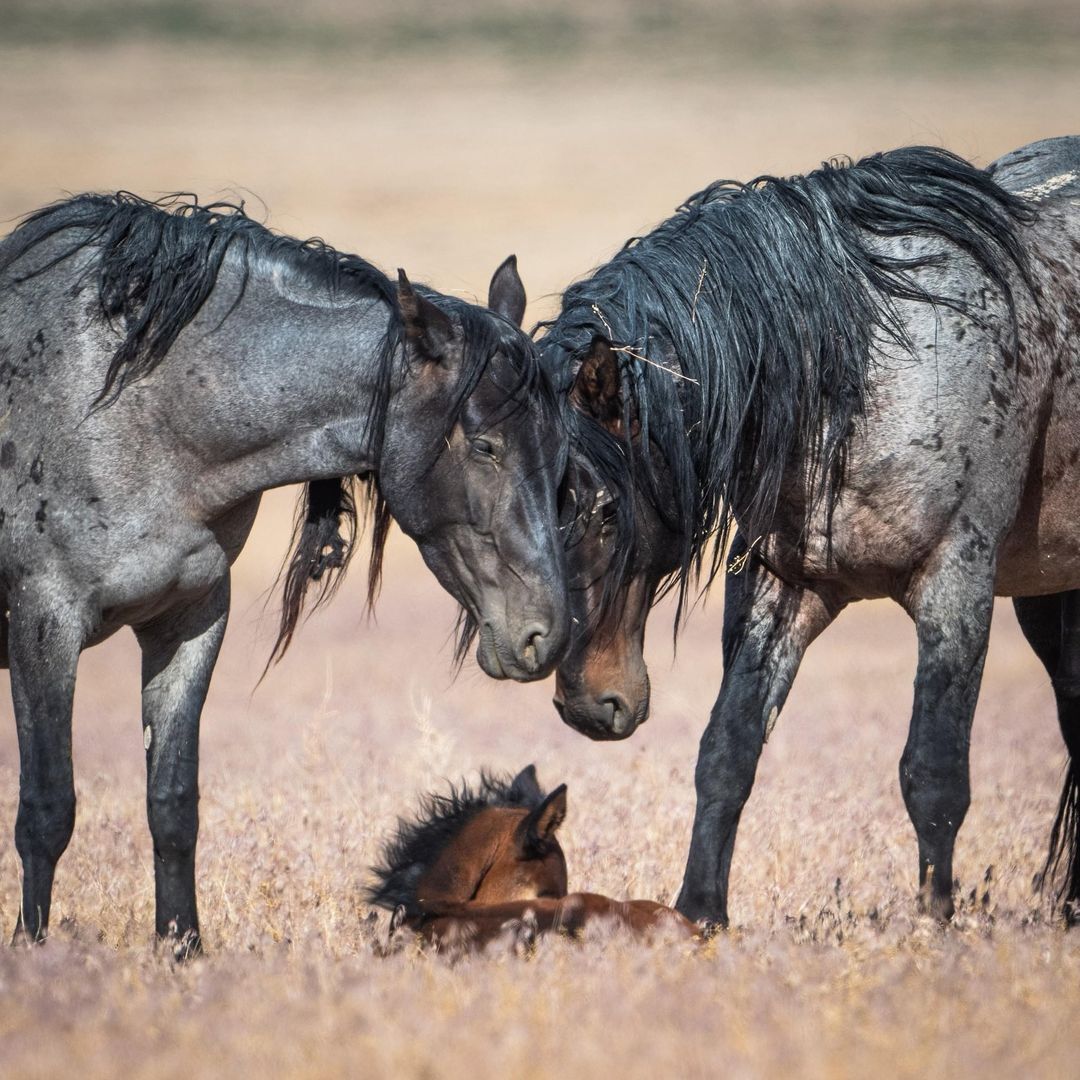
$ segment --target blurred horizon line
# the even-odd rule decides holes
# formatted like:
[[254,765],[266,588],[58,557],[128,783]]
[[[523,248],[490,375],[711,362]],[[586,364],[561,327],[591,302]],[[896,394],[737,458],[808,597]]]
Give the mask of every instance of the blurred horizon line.
[[623,64],[662,66],[690,58],[710,58],[731,69],[887,68],[962,72],[1021,63],[1052,67],[1075,63],[1080,50],[1080,5],[1048,0],[1017,6],[1005,0],[934,3],[929,0],[901,0],[887,5],[874,0],[769,0],[751,5],[743,0],[682,0],[661,6],[639,0],[609,0],[589,5],[558,0],[539,5],[522,0],[464,0],[434,9],[415,0],[376,0],[361,4],[321,0],[298,9],[279,0],[235,0],[226,6],[202,0],[0,0],[0,49],[76,46],[92,50],[134,43],[240,50],[255,56],[288,54],[319,59],[373,63],[406,59],[492,56],[519,64],[586,61],[605,69]]

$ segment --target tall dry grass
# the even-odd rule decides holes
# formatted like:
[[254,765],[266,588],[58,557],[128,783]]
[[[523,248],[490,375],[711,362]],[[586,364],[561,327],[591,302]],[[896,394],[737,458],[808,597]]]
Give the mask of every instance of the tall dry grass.
[[[84,656],[78,689],[75,740],[79,821],[56,881],[55,934],[45,949],[0,952],[0,1071],[3,1075],[538,1076],[549,1075],[1074,1076],[1080,1027],[1080,935],[1061,932],[1032,891],[1059,788],[1062,752],[1047,684],[1005,606],[998,614],[972,751],[974,802],[959,844],[960,917],[944,932],[914,915],[915,844],[895,778],[910,702],[915,637],[905,619],[886,604],[854,608],[814,646],[768,747],[742,824],[732,882],[733,930],[700,954],[599,938],[579,948],[548,940],[528,962],[501,955],[453,964],[411,953],[380,959],[375,946],[384,928],[360,902],[361,884],[381,838],[420,790],[483,765],[512,769],[535,760],[546,783],[569,782],[571,816],[564,831],[573,887],[670,901],[679,885],[693,807],[695,745],[720,679],[719,597],[694,615],[673,662],[664,611],[656,613],[648,647],[655,688],[653,720],[626,745],[592,745],[557,723],[546,686],[497,686],[469,666],[455,683],[449,675],[451,607],[406,541],[394,540],[377,624],[364,623],[359,579],[303,630],[287,659],[252,693],[272,636],[272,615],[260,621],[261,599],[286,544],[289,495],[274,495],[237,570],[235,611],[204,719],[199,885],[208,958],[178,971],[153,953],[150,848],[145,824],[137,652],[126,633]],[[269,203],[272,222],[294,234],[316,234],[448,290],[482,295],[492,267],[516,249],[540,318],[552,310],[551,294],[715,176],[804,169],[831,154],[935,140],[983,161],[1031,139],[1080,127],[1080,68],[966,64],[959,70],[849,69],[842,54],[808,69],[731,71],[703,56],[665,67],[590,52],[555,67],[471,53],[352,63],[347,55],[273,55],[146,40],[80,48],[68,38],[43,46],[27,39],[0,49],[0,216],[10,217],[73,189],[253,189]],[[6,692],[0,714],[0,926],[14,925],[19,882],[11,835],[18,789],[14,729]]]

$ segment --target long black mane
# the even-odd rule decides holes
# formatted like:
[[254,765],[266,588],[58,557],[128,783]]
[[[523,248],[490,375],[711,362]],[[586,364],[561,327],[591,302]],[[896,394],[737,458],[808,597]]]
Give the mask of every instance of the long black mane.
[[[172,194],[154,202],[123,191],[115,194],[82,194],[51,204],[25,217],[0,246],[0,274],[54,236],[71,239],[45,262],[29,265],[16,280],[34,277],[87,250],[92,255],[84,272],[95,277],[101,316],[122,334],[92,408],[108,407],[129,385],[154,370],[211,295],[228,255],[240,256],[241,287],[230,311],[240,303],[254,267],[283,265],[312,287],[324,289],[328,295],[373,294],[388,307],[390,319],[376,359],[376,389],[367,419],[370,442],[377,452],[382,446],[395,362],[404,334],[394,281],[362,257],[340,252],[318,238],[302,240],[277,233],[247,215],[242,204],[219,202],[203,205],[191,194]],[[293,638],[311,585],[317,586],[312,610],[329,598],[340,584],[367,516],[373,521],[367,599],[373,605],[380,584],[383,550],[392,518],[372,475],[313,481],[305,485],[289,555],[283,568],[283,598],[280,625],[270,662],[282,656]],[[532,354],[503,332],[502,319],[462,300],[421,287],[417,289],[461,324],[465,343],[464,359],[447,419],[448,433],[497,349],[510,353],[521,383],[509,390],[509,401],[545,385]]]
[[[950,249],[966,254],[1004,298],[1015,327],[1013,281],[1031,284],[1019,229],[1035,217],[1031,205],[1003,190],[984,172],[941,148],[913,147],[868,157],[856,163],[836,160],[805,176],[717,182],[694,196],[647,236],[631,239],[610,262],[566,291],[558,318],[541,326],[543,362],[565,392],[596,337],[611,342],[619,357],[626,431],[640,423],[637,464],[626,440],[622,462],[684,540],[678,569],[668,584],[680,588],[680,610],[689,584],[706,568],[709,583],[719,566],[734,515],[753,537],[768,532],[787,470],[797,462],[809,472],[810,495],[805,518],[825,499],[831,508],[842,484],[845,444],[866,406],[873,343],[883,339],[910,348],[896,302],[910,300],[943,306],[977,319],[959,297],[929,293],[912,272],[948,263]],[[882,238],[924,237],[944,244],[908,245],[903,257],[884,253]]]
[[370,869],[375,882],[365,891],[369,903],[392,910],[404,904],[409,914],[417,914],[416,889],[418,881],[468,821],[483,810],[498,807],[533,809],[541,804],[546,796],[536,780],[535,770],[530,766],[516,777],[482,772],[478,785],[472,786],[465,781],[449,785],[445,793],[433,792],[421,796],[417,814],[412,818],[399,818],[393,835],[383,846],[379,863]]

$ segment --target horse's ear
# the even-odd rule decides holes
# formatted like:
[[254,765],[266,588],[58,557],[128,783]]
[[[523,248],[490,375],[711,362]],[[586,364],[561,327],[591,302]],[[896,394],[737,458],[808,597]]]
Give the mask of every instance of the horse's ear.
[[514,778],[510,785],[509,794],[511,801],[527,804],[540,802],[543,798],[543,791],[539,784],[535,764],[530,764],[519,772]]
[[522,844],[526,851],[544,851],[553,840],[556,832],[565,819],[567,810],[567,786],[563,784],[557,788],[525,818],[520,827],[521,831]]
[[516,255],[512,254],[497,268],[492,277],[489,288],[488,308],[517,326],[521,327],[526,307],[526,293],[517,268]]
[[395,908],[391,915],[389,926],[389,934],[392,936],[405,924],[408,913],[405,904],[398,904]]
[[618,356],[608,340],[598,336],[593,341],[576,374],[570,394],[572,404],[612,431],[621,433],[623,425],[623,406]]
[[398,275],[397,298],[407,342],[423,358],[435,362],[447,360],[454,340],[454,324],[450,317],[437,306],[414,289],[404,270],[399,268]]

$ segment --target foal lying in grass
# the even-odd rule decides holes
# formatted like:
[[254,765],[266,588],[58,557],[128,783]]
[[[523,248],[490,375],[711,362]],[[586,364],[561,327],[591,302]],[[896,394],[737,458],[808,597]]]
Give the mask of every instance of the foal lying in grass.
[[618,901],[595,893],[568,893],[565,856],[555,835],[566,816],[566,785],[544,794],[532,765],[511,780],[483,773],[478,788],[451,786],[446,794],[431,793],[422,799],[420,814],[413,820],[400,819],[395,836],[385,845],[381,863],[373,869],[376,883],[368,892],[369,901],[392,911],[391,940],[410,932],[438,948],[477,950],[500,938],[512,943],[530,943],[538,933],[558,932],[577,938],[589,923],[604,920],[642,936],[670,934],[695,938],[699,930],[674,910],[649,900]]

